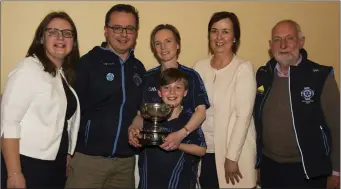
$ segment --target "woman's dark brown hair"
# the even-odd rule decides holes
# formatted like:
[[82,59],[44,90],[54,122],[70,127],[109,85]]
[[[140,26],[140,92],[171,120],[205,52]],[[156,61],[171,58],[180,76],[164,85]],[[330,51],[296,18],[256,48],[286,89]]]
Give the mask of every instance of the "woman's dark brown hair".
[[46,54],[44,46],[42,42],[43,37],[46,29],[48,25],[53,19],[57,18],[65,20],[69,22],[72,28],[73,32],[73,46],[71,51],[64,59],[62,67],[66,78],[69,84],[73,85],[75,76],[75,69],[76,65],[79,61],[80,56],[78,44],[77,31],[76,27],[74,23],[68,14],[64,12],[51,12],[41,22],[36,30],[34,38],[32,42],[26,55],[26,57],[35,56],[39,59],[43,66],[45,71],[55,77],[57,72],[55,64],[50,60]]
[[[223,12],[218,12],[214,13],[210,19],[208,26],[208,41],[210,38],[210,32],[213,25],[214,24],[219,21],[227,18],[231,20],[233,26],[233,30],[235,41],[232,46],[232,51],[235,55],[239,47],[240,41],[240,34],[241,36],[240,28],[240,24],[238,18],[234,13],[230,12],[222,11]],[[213,52],[209,44],[208,43],[210,53],[213,54]]]

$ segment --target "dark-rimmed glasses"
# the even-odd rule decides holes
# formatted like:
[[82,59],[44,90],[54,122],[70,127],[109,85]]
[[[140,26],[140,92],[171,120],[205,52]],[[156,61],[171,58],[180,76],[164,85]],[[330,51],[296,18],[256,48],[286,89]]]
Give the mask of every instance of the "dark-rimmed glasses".
[[74,32],[71,30],[70,29],[60,30],[56,28],[46,28],[45,30],[48,34],[50,36],[57,37],[62,36],[66,38],[73,38],[74,36]]
[[123,30],[125,30],[127,34],[135,34],[136,32],[136,27],[133,26],[129,26],[125,27],[118,25],[110,26],[106,25],[106,27],[111,28],[114,33],[119,34],[123,32]]

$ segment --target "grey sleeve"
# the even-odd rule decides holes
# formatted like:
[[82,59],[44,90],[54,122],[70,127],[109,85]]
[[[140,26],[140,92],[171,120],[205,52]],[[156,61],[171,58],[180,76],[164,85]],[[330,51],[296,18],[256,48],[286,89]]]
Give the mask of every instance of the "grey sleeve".
[[332,142],[331,151],[331,157],[333,169],[335,171],[340,171],[340,93],[336,82],[334,77],[331,75],[329,75],[326,80],[325,83],[321,96],[321,104],[325,119],[328,126],[330,130]]

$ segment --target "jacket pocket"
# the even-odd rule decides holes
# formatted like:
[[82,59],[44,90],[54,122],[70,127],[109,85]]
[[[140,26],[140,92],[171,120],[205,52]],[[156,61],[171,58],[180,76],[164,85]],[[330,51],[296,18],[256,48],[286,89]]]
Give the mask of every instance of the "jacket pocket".
[[90,126],[91,124],[91,120],[88,120],[86,126],[85,135],[85,139],[84,143],[85,141],[85,147],[87,145],[89,134]]
[[328,143],[328,140],[326,135],[321,125],[320,128],[322,135],[325,148],[326,155],[328,155],[330,150]]

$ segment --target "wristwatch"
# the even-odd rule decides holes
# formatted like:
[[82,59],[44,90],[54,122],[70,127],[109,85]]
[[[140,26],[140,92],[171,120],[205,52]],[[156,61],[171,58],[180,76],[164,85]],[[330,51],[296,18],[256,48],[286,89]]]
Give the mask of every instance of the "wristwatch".
[[188,136],[190,133],[187,127],[185,126],[183,127],[186,132],[186,136]]

